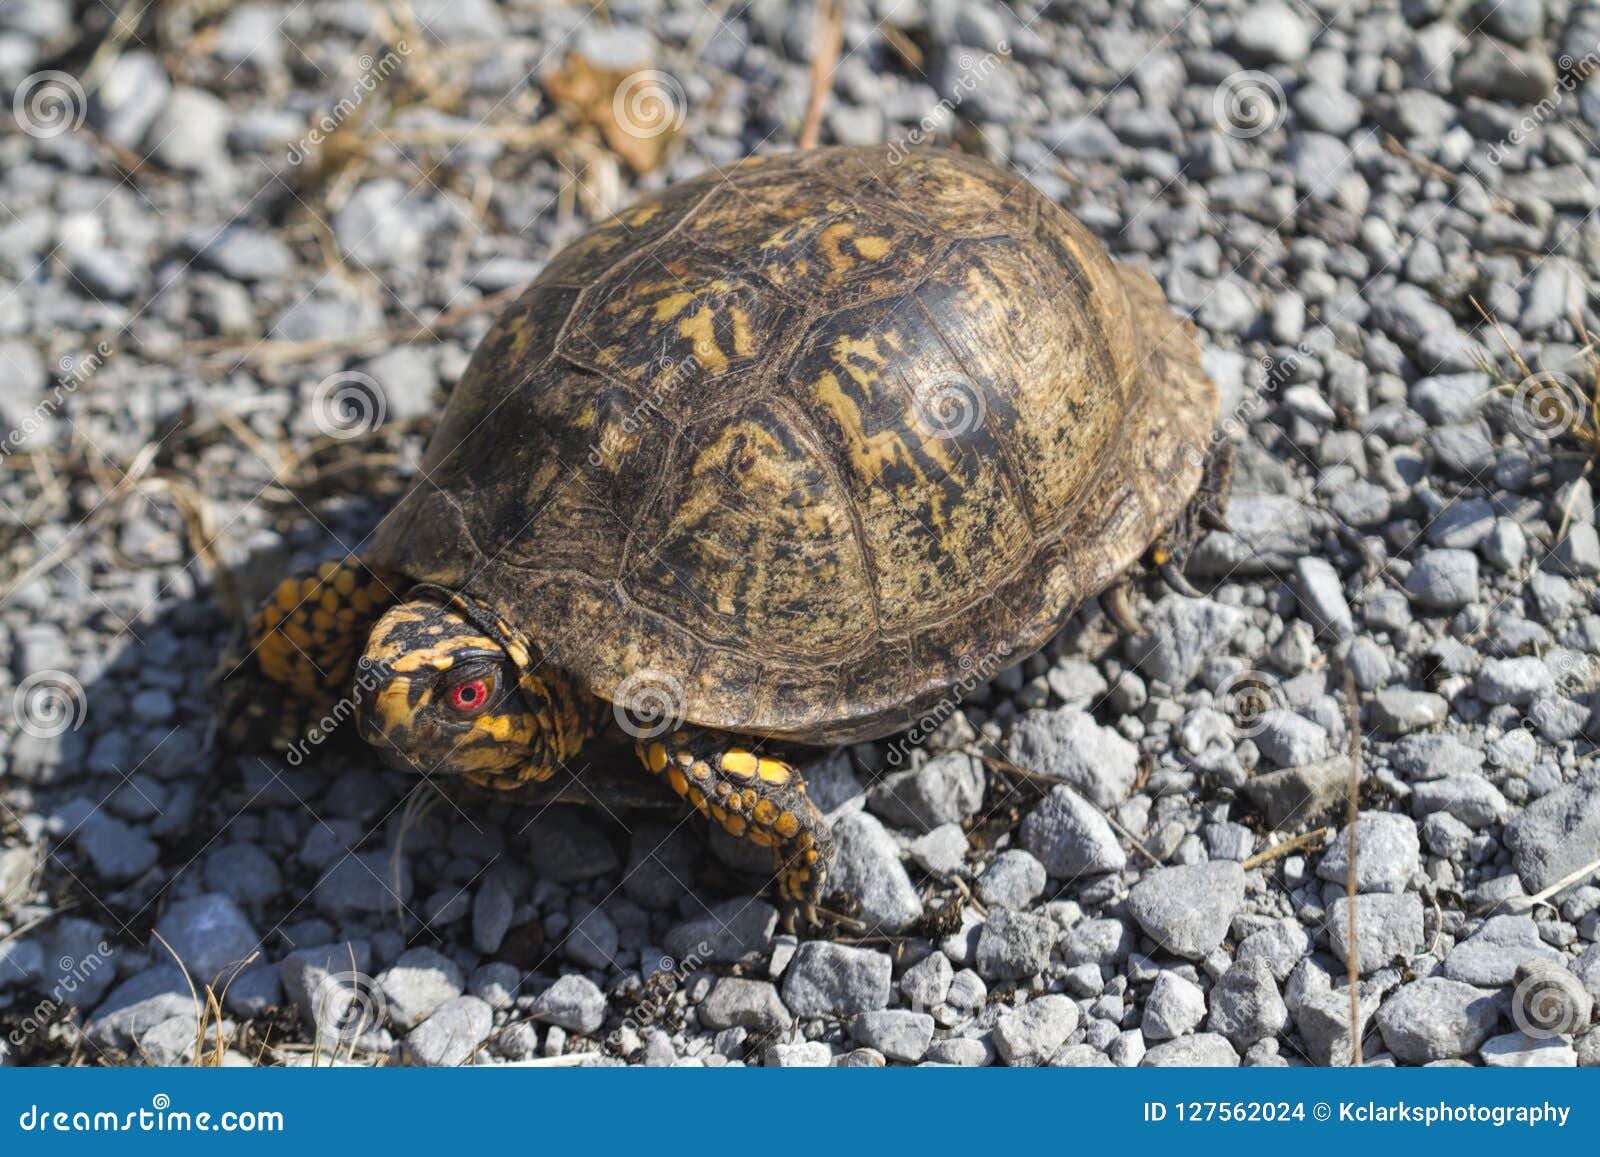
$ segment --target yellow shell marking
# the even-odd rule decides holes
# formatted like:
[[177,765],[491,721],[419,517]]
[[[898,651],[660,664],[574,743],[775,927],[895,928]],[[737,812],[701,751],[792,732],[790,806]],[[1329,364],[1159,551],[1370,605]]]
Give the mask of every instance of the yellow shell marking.
[[750,752],[735,749],[724,754],[721,761],[722,770],[730,774],[741,777],[748,777],[755,774],[758,766],[758,758]]

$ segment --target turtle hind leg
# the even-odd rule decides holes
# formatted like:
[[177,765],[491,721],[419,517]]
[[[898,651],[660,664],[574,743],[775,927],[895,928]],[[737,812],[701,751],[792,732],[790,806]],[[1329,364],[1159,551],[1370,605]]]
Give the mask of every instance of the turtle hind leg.
[[217,669],[219,733],[228,747],[235,751],[286,750],[311,734],[317,722],[351,689],[351,676],[372,625],[383,611],[399,599],[404,580],[349,556],[342,561],[326,561],[310,572],[286,577],[254,614],[239,646],[224,654]]
[[1187,579],[1183,570],[1193,548],[1208,531],[1228,529],[1225,519],[1228,490],[1232,472],[1233,448],[1230,442],[1218,440],[1204,461],[1199,487],[1175,522],[1153,544],[1146,556],[1146,563],[1159,572],[1169,588],[1188,597],[1205,597]]
[[738,737],[691,728],[637,740],[636,751],[647,770],[665,781],[669,788],[732,835],[774,849],[786,924],[792,925],[797,914],[806,925],[817,925],[817,911],[833,852],[833,838],[824,818],[808,797],[800,772],[787,762],[758,754],[741,745]]

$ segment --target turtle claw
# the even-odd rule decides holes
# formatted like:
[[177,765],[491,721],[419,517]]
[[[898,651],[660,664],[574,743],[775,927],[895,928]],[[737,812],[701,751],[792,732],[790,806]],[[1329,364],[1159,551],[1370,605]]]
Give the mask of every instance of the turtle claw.
[[1120,583],[1102,593],[1100,600],[1101,606],[1107,617],[1119,630],[1126,634],[1138,634],[1141,628],[1139,621],[1133,610],[1129,597],[1127,584]]
[[1163,579],[1172,590],[1186,597],[1195,598],[1204,598],[1204,594],[1189,581],[1176,561],[1170,560],[1160,565],[1159,571]]

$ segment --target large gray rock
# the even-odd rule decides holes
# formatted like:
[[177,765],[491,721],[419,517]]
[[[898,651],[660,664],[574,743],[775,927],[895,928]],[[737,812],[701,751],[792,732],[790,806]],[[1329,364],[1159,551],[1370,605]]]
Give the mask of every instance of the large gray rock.
[[114,988],[90,1019],[85,1031],[87,1038],[98,1047],[129,1051],[143,1034],[165,1021],[180,1016],[188,1017],[198,1026],[200,1009],[188,982],[175,964],[165,963],[136,974]]
[[1019,766],[1063,779],[1099,807],[1111,809],[1128,797],[1138,775],[1138,749],[1110,727],[1100,726],[1089,713],[1071,706],[1052,711],[1036,710],[1028,712],[1014,727],[1008,741],[1008,756]]
[[1443,977],[1430,977],[1409,982],[1390,996],[1377,1012],[1377,1022],[1384,1041],[1395,1057],[1406,1064],[1426,1064],[1432,1061],[1469,1058],[1493,1033],[1501,1018],[1502,1002],[1496,993]]
[[579,1035],[593,1035],[604,1022],[606,1004],[604,995],[592,981],[582,975],[570,974],[561,977],[534,1000],[532,1012],[533,1017]]
[[[1420,843],[1415,822],[1404,815],[1388,812],[1364,812],[1358,814],[1356,826],[1357,891],[1397,892],[1403,890],[1420,867]],[[1317,874],[1322,879],[1341,884],[1345,884],[1348,870],[1349,830],[1347,826],[1341,830],[1327,849],[1318,866]]]
[[868,808],[891,825],[927,832],[947,823],[958,822],[975,813],[981,804],[986,784],[986,774],[981,761],[965,752],[956,751],[939,754],[917,769],[889,774],[868,792]]
[[1535,893],[1600,858],[1600,764],[1590,767],[1572,783],[1552,791],[1527,806],[1520,815],[1505,827],[1505,841],[1524,886],[1529,893]]
[[1265,959],[1254,958],[1238,961],[1224,973],[1210,993],[1210,1006],[1207,1029],[1222,1034],[1237,1048],[1243,1050],[1260,1041],[1275,1038],[1288,1023],[1289,1013],[1280,993],[1271,965]]
[[[1423,945],[1423,909],[1421,899],[1415,892],[1362,894],[1356,897],[1356,958],[1358,973],[1366,975],[1397,962],[1407,960],[1421,952]],[[1342,963],[1350,959],[1349,923],[1349,899],[1340,895],[1329,905],[1327,926],[1331,950]]]
[[848,1015],[886,1007],[889,999],[893,966],[889,955],[870,949],[846,946],[823,941],[807,941],[800,946],[784,974],[781,998],[796,1016]]
[[1061,785],[1039,802],[1023,821],[1021,832],[1023,845],[1038,858],[1050,875],[1066,881],[1084,876],[1119,871],[1126,865],[1127,857],[1107,819],[1100,811],[1070,788]]
[[1065,1042],[1077,1026],[1080,1011],[1068,996],[1048,994],[1033,999],[1019,1009],[1002,1013],[996,1022],[993,1034],[996,1050],[1009,1066],[1035,1066],[1045,1064]]
[[1238,861],[1214,861],[1156,869],[1146,872],[1128,895],[1128,909],[1142,929],[1165,950],[1192,959],[1201,959],[1221,945],[1244,898],[1245,874]]
[[831,885],[856,897],[861,907],[860,917],[874,931],[899,932],[923,916],[923,904],[901,861],[898,846],[879,821],[865,811],[841,816],[833,825],[836,846]]
[[1445,959],[1442,972],[1445,976],[1481,987],[1493,988],[1511,984],[1521,966],[1527,963],[1541,961],[1559,963],[1564,956],[1544,942],[1532,917],[1527,915],[1498,915],[1490,918],[1471,936],[1457,944]]
[[1143,617],[1144,631],[1128,640],[1126,647],[1129,659],[1148,677],[1162,682],[1175,689],[1182,689],[1193,679],[1206,659],[1225,652],[1245,622],[1246,615],[1241,609],[1206,599],[1194,599],[1173,593],[1164,597]]

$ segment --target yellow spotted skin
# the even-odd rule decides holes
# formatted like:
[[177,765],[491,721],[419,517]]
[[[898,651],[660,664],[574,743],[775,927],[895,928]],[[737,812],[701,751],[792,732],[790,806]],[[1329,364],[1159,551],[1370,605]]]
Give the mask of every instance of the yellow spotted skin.
[[252,618],[239,651],[226,654],[218,665],[220,734],[236,750],[288,750],[311,735],[349,689],[370,628],[387,607],[399,600],[409,584],[394,572],[351,556],[319,564],[312,571],[283,579]]
[[780,895],[790,909],[813,921],[815,908],[822,898],[834,841],[823,817],[807,796],[803,779],[792,766],[781,760],[761,756],[740,745],[738,737],[687,727],[663,736],[638,740],[635,751],[647,771],[663,778],[668,788],[731,835],[775,850]]

